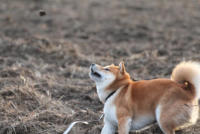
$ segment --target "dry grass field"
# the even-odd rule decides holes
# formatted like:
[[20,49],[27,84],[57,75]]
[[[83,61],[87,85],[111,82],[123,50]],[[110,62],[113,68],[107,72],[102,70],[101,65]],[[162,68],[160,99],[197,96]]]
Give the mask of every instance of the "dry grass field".
[[[78,120],[84,120],[88,121],[98,119],[102,112],[103,106],[100,102],[97,96],[94,83],[89,78],[88,74],[90,64],[95,63],[106,65],[113,63],[117,64],[122,60],[124,60],[131,77],[138,80],[165,77],[169,78],[173,67],[182,60],[193,60],[200,61],[200,0],[1,0],[0,9],[0,134],[62,134],[71,122]],[[70,134],[99,134],[103,124],[102,120],[99,122],[95,122],[88,125],[76,125]],[[178,132],[184,134],[200,134],[200,121],[197,124],[193,126]],[[161,134],[160,129],[156,126],[138,134]],[[38,15],[40,10],[46,11],[46,15],[42,16]]]

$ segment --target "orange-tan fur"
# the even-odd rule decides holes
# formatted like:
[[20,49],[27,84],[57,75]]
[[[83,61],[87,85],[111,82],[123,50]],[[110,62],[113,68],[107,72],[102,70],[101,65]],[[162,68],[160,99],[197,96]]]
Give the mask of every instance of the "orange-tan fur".
[[[198,84],[198,80],[200,84],[200,67],[198,63],[192,62],[182,62],[173,70],[172,74],[171,79],[156,79],[150,80],[132,81],[128,73],[126,72],[124,64],[122,63],[118,66],[111,65],[106,67],[110,71],[107,73],[112,73],[116,78],[104,89],[106,93],[107,92],[117,90],[119,90],[117,94],[113,99],[112,105],[116,106],[116,114],[119,134],[128,134],[132,127],[139,128],[150,123],[153,123],[153,121],[157,121],[162,131],[166,134],[175,134],[175,130],[180,128],[186,125],[190,125],[195,123],[197,119],[198,115],[198,100],[200,95],[199,90],[200,86]],[[114,128],[114,126],[110,120],[109,123],[104,123],[111,125],[103,129],[101,134],[105,134],[108,132],[112,133],[115,131],[110,131],[109,128]],[[104,67],[98,66],[100,70],[104,71]]]

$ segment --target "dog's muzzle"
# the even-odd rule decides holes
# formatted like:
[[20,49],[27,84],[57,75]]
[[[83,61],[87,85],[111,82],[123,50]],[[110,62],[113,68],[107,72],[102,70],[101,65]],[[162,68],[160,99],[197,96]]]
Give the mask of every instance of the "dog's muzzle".
[[91,64],[90,69],[90,74],[95,77],[97,78],[101,78],[101,74],[99,73],[98,72],[97,65],[95,64]]

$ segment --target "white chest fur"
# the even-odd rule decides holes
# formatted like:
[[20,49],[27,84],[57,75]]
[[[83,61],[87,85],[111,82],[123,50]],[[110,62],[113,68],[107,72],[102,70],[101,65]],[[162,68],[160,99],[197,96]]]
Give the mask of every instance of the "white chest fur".
[[114,103],[115,98],[116,98],[119,93],[121,89],[118,89],[106,102],[104,105],[104,113],[105,115],[104,120],[107,121],[108,121],[114,125],[117,125],[118,124],[116,112],[116,107]]

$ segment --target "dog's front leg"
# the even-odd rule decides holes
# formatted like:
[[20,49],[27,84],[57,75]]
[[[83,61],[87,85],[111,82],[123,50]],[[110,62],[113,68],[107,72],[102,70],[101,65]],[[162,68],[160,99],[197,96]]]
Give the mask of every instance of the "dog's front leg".
[[104,119],[104,126],[101,132],[101,134],[115,134],[116,128],[111,122]]
[[131,125],[131,119],[127,117],[123,117],[119,119],[118,126],[118,133],[121,134],[129,134],[129,132]]

